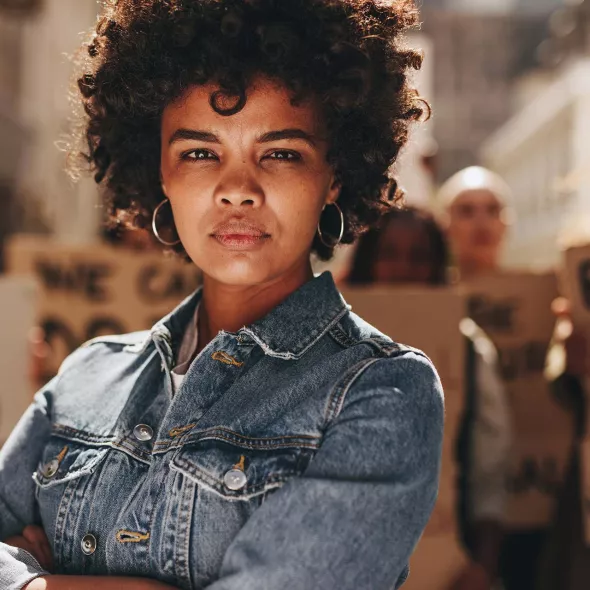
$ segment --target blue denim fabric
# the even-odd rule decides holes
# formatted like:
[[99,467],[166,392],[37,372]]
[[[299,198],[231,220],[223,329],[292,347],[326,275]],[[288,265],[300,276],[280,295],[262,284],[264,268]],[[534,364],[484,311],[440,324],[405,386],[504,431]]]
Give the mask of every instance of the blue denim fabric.
[[[198,291],[150,331],[93,340],[68,357],[58,376],[39,392],[0,453],[0,540],[19,533],[28,524],[42,524],[52,546],[57,574],[122,575],[154,578],[183,589],[233,590],[390,590],[400,587],[407,575],[407,562],[428,520],[437,495],[443,428],[443,390],[433,365],[422,353],[396,344],[350,311],[327,272],[309,281],[259,321],[234,333],[220,332],[193,362],[180,389],[173,396],[170,372],[185,329],[202,294]],[[30,558],[0,543],[0,588],[15,590],[43,572]],[[153,438],[134,436],[134,428],[141,423],[152,427]],[[94,553],[84,552],[81,541],[89,534],[97,541]]]

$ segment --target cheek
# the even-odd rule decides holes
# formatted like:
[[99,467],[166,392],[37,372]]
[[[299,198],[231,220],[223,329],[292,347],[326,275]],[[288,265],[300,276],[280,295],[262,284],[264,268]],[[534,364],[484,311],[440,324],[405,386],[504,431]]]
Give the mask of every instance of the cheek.
[[170,196],[175,224],[183,241],[188,237],[186,234],[190,234],[190,238],[194,239],[200,233],[193,231],[200,228],[206,218],[207,208],[205,205],[205,200],[202,196],[190,191],[183,194],[175,193]]
[[472,232],[472,225],[469,221],[460,219],[454,221],[449,227],[449,236],[453,241],[460,242],[467,240]]
[[206,176],[176,172],[169,174],[163,174],[163,183],[165,186],[166,195],[170,200],[174,216],[176,226],[180,231],[184,227],[188,226],[193,227],[204,219],[207,210],[211,209],[210,199],[211,191],[206,180]]
[[395,271],[395,261],[391,262],[387,260],[378,259],[375,263],[373,267],[373,278],[378,282],[388,282],[394,280],[396,274]]
[[307,207],[304,206],[297,208],[288,207],[281,211],[276,212],[278,224],[281,229],[281,237],[290,241],[297,242],[306,242],[311,240],[315,234],[317,229],[320,214],[316,207]]
[[324,193],[319,192],[317,186],[310,186],[302,182],[289,186],[287,191],[284,186],[268,187],[266,191],[266,199],[265,206],[275,220],[279,229],[280,238],[296,241],[309,241],[315,235],[320,218],[325,197]]

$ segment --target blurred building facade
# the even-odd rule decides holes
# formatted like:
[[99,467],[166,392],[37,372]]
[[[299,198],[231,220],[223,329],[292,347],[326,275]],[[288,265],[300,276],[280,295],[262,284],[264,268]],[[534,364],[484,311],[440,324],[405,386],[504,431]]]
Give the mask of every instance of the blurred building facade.
[[[20,19],[0,13],[0,245],[3,238],[10,230],[16,215],[16,193],[15,189],[17,178],[16,172],[20,155],[25,149],[27,134],[17,115],[20,83],[20,62],[22,26]],[[0,270],[1,268],[1,250],[0,246]]]
[[512,87],[516,78],[536,65],[536,49],[546,35],[547,23],[547,11],[489,11],[445,10],[425,4],[422,13],[422,30],[432,41],[432,54],[426,57],[433,61],[434,79],[433,83],[434,135],[439,147],[437,162],[437,180],[442,181],[461,168],[479,163],[479,147],[493,132],[509,118],[513,110]]
[[449,10],[481,13],[490,14],[522,12],[533,13],[544,13],[558,7],[562,4],[562,0],[422,0],[421,4],[426,7],[435,7]]
[[515,219],[511,229],[505,256],[505,265],[513,267],[529,266],[550,267],[559,263],[560,255],[556,244],[566,231],[578,231],[575,226],[590,214],[590,144],[587,139],[590,135],[590,59],[571,64],[531,102],[524,107],[503,126],[483,146],[481,152],[484,163],[504,177],[513,190]]
[[95,0],[62,0],[56,1],[0,0],[0,155],[0,241],[9,233],[17,231],[53,232],[65,239],[86,240],[95,233],[100,213],[97,208],[96,189],[89,181],[74,186],[64,172],[65,155],[58,147],[68,130],[70,113],[68,95],[72,66],[69,56],[74,52],[97,17],[98,5]]
[[23,69],[20,99],[20,116],[22,123],[29,131],[30,142],[21,162],[18,189],[19,195],[38,206],[52,231],[62,239],[78,241],[86,241],[96,233],[98,224],[97,192],[89,178],[77,184],[72,183],[65,172],[65,153],[59,148],[67,136],[70,124],[71,108],[68,98],[73,70],[71,57],[85,38],[91,26],[95,23],[99,6],[95,0],[62,0],[58,2],[46,1],[33,19],[26,20],[22,35],[22,59]]
[[549,37],[543,42],[545,67],[526,76],[519,84],[520,107],[515,114],[484,143],[480,153],[484,163],[504,176],[514,192],[515,221],[511,230],[505,255],[505,265],[513,267],[529,266],[550,267],[559,264],[561,255],[558,246],[590,238],[590,144],[587,139],[590,135],[590,1],[586,0],[558,10],[550,18]]

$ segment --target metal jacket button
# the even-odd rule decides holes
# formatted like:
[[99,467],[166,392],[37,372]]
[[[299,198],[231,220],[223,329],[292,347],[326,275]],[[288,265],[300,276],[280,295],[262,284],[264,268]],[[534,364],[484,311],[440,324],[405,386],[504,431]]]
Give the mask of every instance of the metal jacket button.
[[139,424],[134,427],[133,433],[136,439],[143,442],[151,440],[153,437],[153,429],[149,425],[143,424]]
[[81,544],[82,550],[85,555],[92,555],[96,550],[97,545],[97,541],[93,534],[88,534],[83,537]]
[[224,482],[227,488],[234,491],[240,490],[246,486],[247,480],[246,474],[242,470],[236,469],[231,469],[225,474],[224,478]]
[[58,470],[60,463],[58,459],[53,459],[44,465],[42,473],[45,478],[51,478],[55,476]]

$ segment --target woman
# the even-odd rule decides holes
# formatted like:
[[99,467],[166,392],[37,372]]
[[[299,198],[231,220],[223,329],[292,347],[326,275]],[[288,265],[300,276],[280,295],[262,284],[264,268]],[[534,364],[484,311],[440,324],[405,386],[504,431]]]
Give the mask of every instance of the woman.
[[372,0],[122,0],[110,3],[88,50],[90,62],[79,83],[86,114],[87,153],[114,218],[134,216],[136,226],[152,225],[155,236],[203,269],[203,287],[148,332],[93,340],[68,358],[57,377],[40,391],[0,454],[0,536],[35,550],[30,525],[42,525],[50,543],[53,571],[44,570],[25,549],[0,544],[0,587],[5,588],[176,588],[219,590],[398,588],[407,576],[407,563],[435,503],[441,451],[443,404],[440,380],[427,357],[395,343],[350,312],[328,273],[314,278],[309,264],[311,250],[328,259],[337,243],[349,243],[388,208],[383,196],[398,193],[387,172],[405,141],[410,122],[422,114],[418,96],[405,79],[409,68],[420,65],[420,56],[400,46],[399,35],[418,20],[411,0],[383,3]]
[[[459,467],[459,502],[457,512],[464,545],[473,560],[453,586],[454,590],[489,590],[497,578],[503,516],[505,503],[510,431],[506,395],[498,374],[497,357],[493,344],[471,320],[464,320],[460,326],[466,340],[466,399],[464,416],[456,448]],[[380,229],[374,229],[360,239],[348,280],[352,284],[419,284],[435,287],[445,285],[448,253],[445,236],[436,221],[429,213],[413,208],[393,211],[382,218]]]

